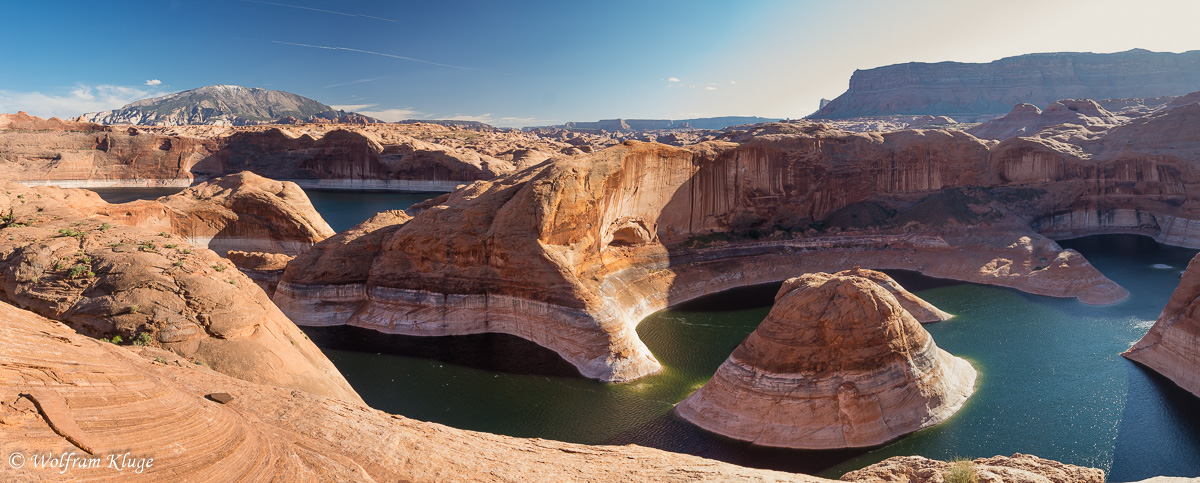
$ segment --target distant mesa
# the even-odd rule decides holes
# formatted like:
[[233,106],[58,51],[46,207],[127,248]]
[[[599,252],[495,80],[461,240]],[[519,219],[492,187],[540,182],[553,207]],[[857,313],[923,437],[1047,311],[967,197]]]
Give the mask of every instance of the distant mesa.
[[611,119],[592,122],[568,122],[562,125],[531,127],[524,129],[529,130],[543,130],[564,129],[586,131],[642,131],[675,129],[680,130],[718,130],[737,125],[753,124],[778,121],[778,118],[768,118],[749,116],[725,116],[719,117],[676,120],[656,119]]
[[116,110],[84,114],[75,120],[104,124],[123,124],[161,126],[184,125],[230,125],[237,126],[278,123],[320,122],[367,123],[381,121],[362,115],[338,110],[317,101],[287,92],[230,85],[213,85],[185,91],[164,96],[136,101]]
[[1182,95],[1200,90],[1200,51],[1173,53],[1135,49],[1125,52],[1104,54],[1088,53],[1037,53],[1005,58],[988,63],[969,63],[949,62],[929,63],[913,62],[857,71],[853,74],[847,91],[808,117],[815,119],[842,119],[867,116],[898,115],[945,115],[967,123],[1006,114],[1016,105],[1022,103],[1044,106],[1061,99],[1090,99],[1151,98]]
[[496,127],[482,122],[465,120],[443,119],[408,119],[406,120],[398,121],[397,124],[416,124],[418,123],[433,124],[450,127],[455,127],[463,129],[476,130],[496,130]]
[[977,373],[968,362],[938,348],[931,336],[883,283],[898,287],[886,274],[858,270],[835,273],[811,273],[784,282],[767,317],[734,351],[708,383],[677,406],[676,411],[682,417],[706,430],[759,445],[805,449],[831,449],[874,446],[944,421],[960,409],[973,392]]

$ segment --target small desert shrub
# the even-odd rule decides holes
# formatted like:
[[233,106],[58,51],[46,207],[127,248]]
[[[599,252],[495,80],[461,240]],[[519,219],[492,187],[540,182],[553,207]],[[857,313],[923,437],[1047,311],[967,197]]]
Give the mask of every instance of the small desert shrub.
[[68,270],[68,278],[91,278],[95,276],[95,273],[90,270],[88,266],[80,264],[73,266]]
[[166,244],[165,243],[164,248],[170,249],[174,249],[179,245],[175,244]]
[[102,341],[109,342],[116,345],[120,345],[123,341],[123,340],[119,335],[115,335],[110,338],[106,339],[101,339]]
[[182,260],[178,260],[173,263],[173,266],[177,267],[181,267],[184,265],[184,261]]
[[140,309],[139,305],[133,304],[135,305],[130,305],[127,309],[127,313],[132,313],[130,314],[138,313]]
[[164,237],[169,237],[170,235],[170,234],[164,231],[159,233],[159,236]]
[[136,346],[146,346],[151,345],[153,340],[149,333],[145,332],[141,332],[133,341],[132,344]]
[[956,458],[942,473],[946,483],[978,483],[978,479],[971,460],[960,458]]
[[112,224],[105,222],[99,228],[99,230],[103,231],[107,231],[107,230],[112,228]]
[[213,265],[212,268],[218,272],[223,272],[226,268],[226,266],[217,264],[219,265]]

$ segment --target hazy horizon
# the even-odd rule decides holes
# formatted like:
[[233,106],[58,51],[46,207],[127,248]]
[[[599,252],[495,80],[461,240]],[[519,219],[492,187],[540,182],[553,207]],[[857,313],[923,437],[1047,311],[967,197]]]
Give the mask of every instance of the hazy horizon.
[[1118,1],[1008,2],[1001,5],[932,0],[901,3],[875,1],[825,2],[760,1],[731,4],[710,1],[641,3],[624,1],[580,5],[551,2],[502,3],[479,0],[452,4],[364,1],[357,2],[228,0],[209,2],[172,1],[89,4],[30,3],[12,6],[0,25],[23,46],[0,51],[0,112],[26,111],[37,116],[66,118],[120,107],[132,101],[220,83],[287,91],[337,107],[390,121],[406,119],[454,119],[479,121],[500,126],[523,126],[606,119],[680,119],[731,116],[799,118],[816,112],[820,98],[832,99],[844,92],[853,71],[907,62],[988,62],[1009,56],[1045,52],[1118,52],[1138,48],[1162,52],[1182,52],[1200,48],[1189,32],[1200,5],[1181,1],[1147,1],[1131,5]]

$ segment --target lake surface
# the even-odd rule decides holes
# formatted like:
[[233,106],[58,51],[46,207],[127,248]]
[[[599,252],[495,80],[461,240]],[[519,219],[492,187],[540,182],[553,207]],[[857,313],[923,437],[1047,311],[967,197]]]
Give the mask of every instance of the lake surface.
[[[336,233],[347,230],[377,213],[389,210],[406,209],[412,205],[440,195],[442,193],[424,192],[364,191],[330,190],[305,189],[305,191],[314,206]],[[152,199],[177,193],[184,188],[94,188],[93,190],[109,203],[122,203],[139,199]]]
[[[1027,294],[1010,289],[935,279],[908,272],[889,272],[906,287],[956,317],[946,322],[925,325],[940,347],[971,362],[980,373],[975,394],[951,420],[875,449],[839,451],[803,451],[760,448],[704,432],[673,416],[672,407],[705,383],[734,348],[767,314],[778,284],[741,288],[698,299],[648,316],[637,331],[665,368],[662,373],[627,384],[606,384],[584,379],[555,353],[513,336],[497,334],[430,338],[387,335],[351,327],[303,327],[369,404],[384,411],[467,429],[592,444],[637,444],[714,458],[742,465],[819,474],[828,478],[898,455],[918,454],[932,458],[977,457],[1023,453],[1105,469],[1111,481],[1132,481],[1159,475],[1200,476],[1200,401],[1164,378],[1118,356],[1149,329],[1178,283],[1180,273],[1197,251],[1161,245],[1144,236],[1104,235],[1059,242],[1084,254],[1099,270],[1131,291],[1128,301],[1104,307]],[[337,230],[343,230],[384,209],[401,209],[436,194],[307,191],[315,206]]]

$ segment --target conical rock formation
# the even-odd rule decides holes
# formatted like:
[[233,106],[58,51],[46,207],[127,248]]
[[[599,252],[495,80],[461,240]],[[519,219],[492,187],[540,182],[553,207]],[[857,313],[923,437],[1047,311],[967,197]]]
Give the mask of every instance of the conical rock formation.
[[706,430],[761,445],[807,449],[824,449],[873,446],[943,421],[959,410],[973,391],[977,373],[969,363],[938,348],[931,337],[890,291],[871,279],[848,272],[814,273],[787,280],[776,297],[775,306],[760,326],[736,349],[707,384],[676,407],[679,415]]

